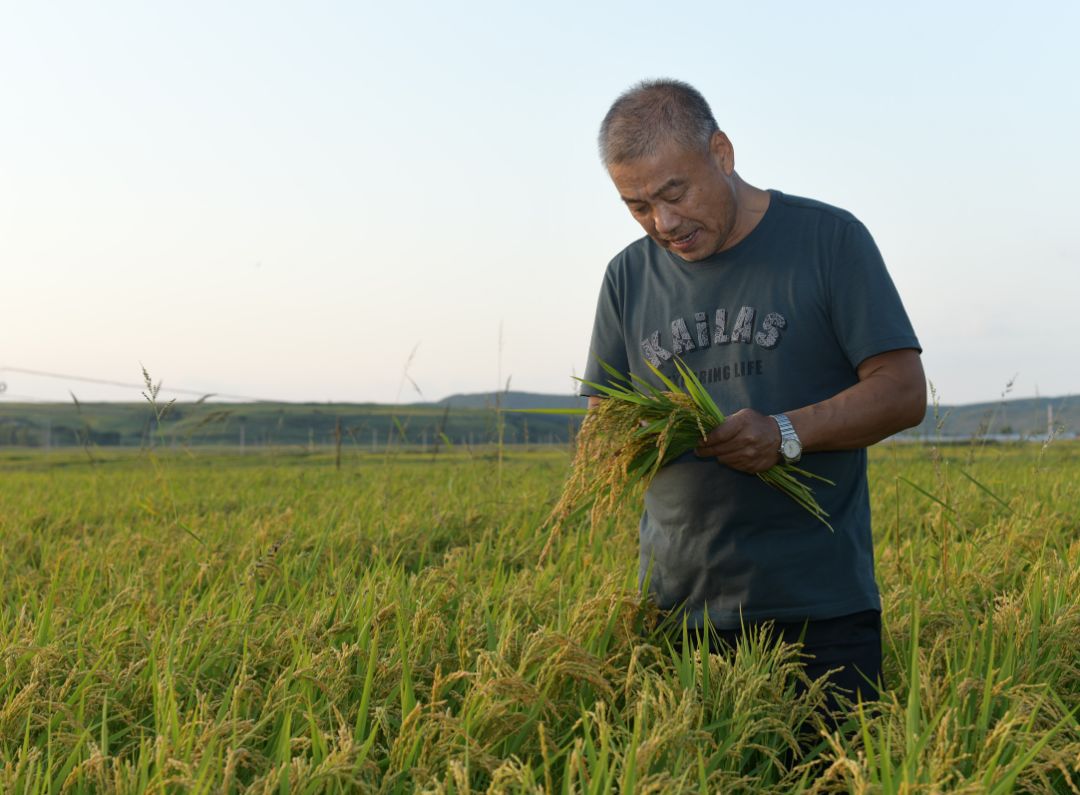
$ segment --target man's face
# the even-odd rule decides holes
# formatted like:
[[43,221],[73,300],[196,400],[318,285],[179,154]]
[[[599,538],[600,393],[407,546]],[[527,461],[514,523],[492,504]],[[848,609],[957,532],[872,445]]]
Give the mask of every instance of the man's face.
[[629,162],[613,165],[609,173],[628,209],[649,236],[662,246],[688,261],[698,261],[724,249],[734,227],[737,207],[731,144],[722,132],[714,134],[709,151],[689,150],[674,141],[663,144],[654,154]]

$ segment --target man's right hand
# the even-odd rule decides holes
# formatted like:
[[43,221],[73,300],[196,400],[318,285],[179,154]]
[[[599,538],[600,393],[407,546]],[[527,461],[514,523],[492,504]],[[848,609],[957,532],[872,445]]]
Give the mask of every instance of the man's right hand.
[[752,474],[763,472],[780,462],[779,450],[781,438],[779,428],[775,420],[752,409],[743,409],[728,416],[724,422],[712,430],[706,437],[701,446],[695,449],[696,454],[703,457],[715,457],[722,463],[734,469]]

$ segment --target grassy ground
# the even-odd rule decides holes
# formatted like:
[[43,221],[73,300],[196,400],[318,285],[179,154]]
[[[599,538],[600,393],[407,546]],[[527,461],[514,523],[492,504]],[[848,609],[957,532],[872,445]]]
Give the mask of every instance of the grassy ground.
[[885,671],[892,690],[876,714],[859,713],[852,737],[819,734],[807,753],[798,752],[795,731],[823,697],[819,687],[796,699],[797,650],[748,643],[735,658],[670,653],[636,592],[636,518],[628,513],[600,532],[568,528],[541,569],[536,564],[547,537],[540,527],[565,477],[569,454],[558,450],[492,455],[347,455],[339,472],[332,456],[280,450],[271,456],[94,453],[0,453],[0,791],[332,792],[336,791],[787,792],[1077,792],[1080,780],[1080,445],[1059,441],[1049,446],[879,447],[871,454],[871,482],[885,620]]

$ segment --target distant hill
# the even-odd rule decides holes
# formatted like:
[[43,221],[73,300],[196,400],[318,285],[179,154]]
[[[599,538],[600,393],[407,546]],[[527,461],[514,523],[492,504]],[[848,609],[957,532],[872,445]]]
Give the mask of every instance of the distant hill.
[[584,408],[584,399],[565,396],[510,392],[499,394],[500,407],[508,410],[497,413],[494,393],[454,396],[438,402],[401,405],[325,403],[249,403],[177,402],[158,426],[148,403],[0,403],[0,446],[43,447],[84,446],[144,446],[160,444],[215,445],[335,445],[339,434],[343,444],[375,450],[398,444],[441,445],[493,443],[502,438],[505,443],[565,443],[575,434],[581,418],[575,416],[513,413],[512,408]]
[[939,435],[955,437],[989,436],[996,437],[1046,438],[1050,421],[1057,435],[1070,438],[1080,435],[1080,395],[1071,396],[1030,398],[952,406],[939,406],[936,411],[933,407],[928,408],[927,415],[921,425],[904,434],[926,437]]
[[[143,446],[159,444],[215,445],[334,445],[339,435],[343,444],[365,449],[382,449],[389,445],[480,445],[503,439],[504,443],[567,443],[579,427],[580,418],[574,415],[518,413],[518,409],[554,409],[583,408],[586,400],[573,396],[508,391],[453,395],[437,402],[403,405],[311,403],[177,403],[158,426],[147,403],[0,403],[0,446],[41,447],[73,446]],[[1080,395],[938,407],[929,409],[922,425],[901,435],[908,438],[1046,438],[1048,406],[1056,433],[1065,438],[1080,436]]]
[[558,395],[538,393],[509,391],[500,393],[455,394],[437,402],[436,405],[458,408],[494,408],[497,404],[506,409],[547,409],[586,408],[587,399],[572,395]]

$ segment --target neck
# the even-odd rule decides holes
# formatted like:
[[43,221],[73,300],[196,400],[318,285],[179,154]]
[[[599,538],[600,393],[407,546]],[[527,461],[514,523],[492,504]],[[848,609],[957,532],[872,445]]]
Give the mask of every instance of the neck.
[[736,245],[744,239],[759,223],[767,210],[770,202],[770,194],[766,191],[755,187],[744,181],[737,173],[733,173],[735,197],[736,216],[732,232],[719,250],[723,251]]

